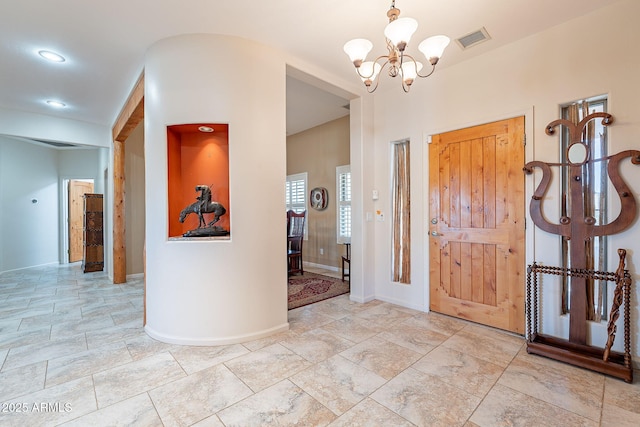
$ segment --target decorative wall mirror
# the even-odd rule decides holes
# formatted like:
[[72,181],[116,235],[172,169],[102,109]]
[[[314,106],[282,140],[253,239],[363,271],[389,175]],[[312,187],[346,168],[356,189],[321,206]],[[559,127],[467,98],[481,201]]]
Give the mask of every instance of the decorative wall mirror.
[[316,210],[323,210],[327,208],[328,204],[328,192],[326,188],[322,187],[317,187],[311,190],[309,199],[311,207]]
[[570,145],[567,151],[567,158],[570,163],[576,165],[585,163],[588,159],[589,155],[589,152],[585,144],[581,142],[577,142]]

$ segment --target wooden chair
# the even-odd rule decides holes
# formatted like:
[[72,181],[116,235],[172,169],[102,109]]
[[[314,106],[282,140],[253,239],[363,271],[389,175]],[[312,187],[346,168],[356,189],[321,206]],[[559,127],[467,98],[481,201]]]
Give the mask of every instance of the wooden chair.
[[288,251],[288,276],[297,273],[304,274],[302,255],[302,250],[304,238],[304,227],[306,216],[306,211],[299,213],[289,210],[287,213],[287,229]]
[[[343,283],[345,281],[345,277],[349,279],[349,283],[350,281],[350,243],[345,243],[346,247],[346,256],[342,256],[342,279]],[[349,268],[349,273],[345,273],[345,263]]]

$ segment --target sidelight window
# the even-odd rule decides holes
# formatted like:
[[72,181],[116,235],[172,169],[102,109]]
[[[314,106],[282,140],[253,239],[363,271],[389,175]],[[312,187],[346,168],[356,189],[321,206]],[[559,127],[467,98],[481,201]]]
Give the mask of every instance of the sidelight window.
[[[571,203],[583,203],[585,215],[595,218],[595,225],[607,224],[607,192],[608,178],[606,161],[590,161],[583,166],[581,179],[586,189],[582,201],[572,201],[570,196],[569,183],[569,168],[564,168],[562,179],[562,210],[561,215],[566,216],[571,210]],[[606,319],[607,301],[607,281],[587,280],[587,320],[600,321]],[[583,132],[582,139],[590,149],[589,159],[601,159],[607,156],[607,136],[606,127],[602,125],[601,120],[591,120]],[[598,97],[573,103],[562,108],[562,117],[576,124],[589,114],[596,112],[607,112],[607,97]],[[587,243],[587,268],[592,270],[607,271],[607,236],[596,236]],[[569,312],[570,279],[563,278],[562,311],[564,315]],[[561,137],[561,161],[566,164],[568,160],[566,156],[567,148],[571,142],[568,130],[565,129]],[[569,249],[569,243],[564,237],[561,242],[562,267],[571,267]]]
[[407,284],[411,284],[411,271],[410,210],[410,173],[409,140],[403,140],[392,144],[392,232],[392,281]]

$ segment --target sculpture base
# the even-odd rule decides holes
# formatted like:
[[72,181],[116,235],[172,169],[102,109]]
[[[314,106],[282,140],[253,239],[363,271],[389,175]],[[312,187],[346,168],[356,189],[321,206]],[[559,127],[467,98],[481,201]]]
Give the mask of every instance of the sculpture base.
[[200,237],[223,236],[230,235],[229,231],[217,226],[212,227],[206,227],[194,229],[187,232],[183,234],[183,237]]
[[607,360],[603,360],[604,349],[587,345],[572,343],[563,339],[541,334],[534,334],[527,344],[527,353],[543,356],[615,377],[623,380],[628,383],[633,383],[633,368],[628,357],[622,353],[611,351]]

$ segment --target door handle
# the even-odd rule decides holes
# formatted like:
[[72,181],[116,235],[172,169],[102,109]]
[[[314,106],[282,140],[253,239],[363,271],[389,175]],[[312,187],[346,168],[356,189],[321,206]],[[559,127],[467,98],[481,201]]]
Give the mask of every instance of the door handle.
[[436,237],[440,236],[441,234],[440,235],[437,231],[433,231],[429,234],[431,234],[431,236]]

